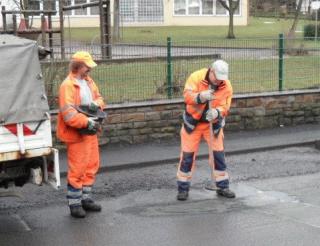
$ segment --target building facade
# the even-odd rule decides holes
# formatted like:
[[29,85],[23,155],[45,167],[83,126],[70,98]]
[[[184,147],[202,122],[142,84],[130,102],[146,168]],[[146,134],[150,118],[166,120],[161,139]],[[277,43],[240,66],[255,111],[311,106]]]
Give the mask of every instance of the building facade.
[[[201,26],[228,25],[229,21],[228,11],[220,4],[218,0],[120,0],[120,26]],[[92,7],[90,8],[78,9],[65,12],[65,24],[74,27],[94,27],[99,25],[99,11],[98,7]],[[240,4],[234,16],[234,25],[247,25],[248,21],[248,0],[240,0]],[[59,0],[32,0],[30,3],[30,8],[35,9],[59,9]],[[64,0],[64,6],[70,5],[88,3],[97,0]],[[111,20],[113,20],[113,8],[114,0],[111,0]],[[58,12],[54,19],[58,20]],[[229,0],[224,0],[227,4]]]

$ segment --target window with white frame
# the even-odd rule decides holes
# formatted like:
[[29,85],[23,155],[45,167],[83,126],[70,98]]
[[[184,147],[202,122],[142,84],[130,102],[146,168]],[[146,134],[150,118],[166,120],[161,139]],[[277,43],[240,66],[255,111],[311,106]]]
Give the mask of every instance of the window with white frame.
[[163,22],[163,15],[164,11],[163,6],[163,0],[120,0],[120,15],[121,21],[129,23],[136,22]]
[[[31,2],[33,5],[29,7],[33,9],[47,10],[51,9],[52,10],[56,10],[58,16],[59,6],[59,0],[32,0]],[[72,10],[64,11],[64,15],[75,16],[92,16],[99,15],[99,8],[100,7],[97,6],[93,7],[79,9],[76,9]],[[83,4],[93,2],[97,2],[97,0],[63,0],[62,2],[63,6],[71,6],[77,4]]]
[[[100,13],[99,6],[96,6],[88,8],[90,13],[89,15],[99,15]],[[98,0],[90,0],[90,2],[95,2]]]
[[36,10],[40,10],[40,0],[32,0],[28,1],[27,5],[28,7],[28,9]]
[[199,15],[200,13],[200,0],[188,0],[188,11],[189,15]]
[[138,0],[138,11],[137,15],[138,19],[138,22],[151,22],[149,21],[155,22],[159,22],[163,21],[163,5],[161,0],[152,1],[148,0]]
[[186,0],[175,0],[174,3],[174,14],[177,15],[185,15],[187,14],[186,9]]
[[[228,14],[227,10],[225,9],[219,1],[217,1],[217,9],[216,7],[217,11],[216,10],[217,14],[218,15],[224,15]],[[235,15],[239,15],[240,13],[240,7],[238,7],[235,11],[234,14]],[[225,0],[221,0],[224,2],[229,6],[229,1]],[[240,2],[239,5],[240,6]],[[241,0],[240,1],[241,3]]]
[[[66,0],[62,1],[63,6],[68,6],[72,5],[73,1],[72,3],[72,0]],[[67,10],[69,11],[64,11],[64,14],[67,15],[73,15],[73,10]]]
[[44,10],[57,10],[57,1],[55,0],[46,0],[48,1],[43,1],[43,6],[41,8]]
[[[27,8],[31,10],[40,10],[40,0],[30,0],[28,3]],[[37,15],[41,15],[39,14],[33,14],[37,16]]]
[[235,10],[234,15],[240,15],[240,8],[241,0],[240,0],[238,8]]
[[[60,0],[29,0],[28,3],[27,8],[30,10],[56,10],[58,13],[58,1]],[[36,16],[40,16],[40,14],[33,14]],[[59,13],[55,14],[58,15],[58,14]]]
[[49,10],[56,11],[56,14],[54,15],[58,16],[59,12],[59,1],[57,0],[42,0],[38,1],[39,3],[39,9],[42,10]]
[[[163,4],[163,0],[120,0],[120,17],[121,21],[126,22],[163,22],[164,9]],[[50,7],[56,10],[58,16],[59,4],[59,0],[29,0],[32,5],[32,9],[37,9],[46,10]],[[98,5],[93,7],[64,11],[64,15],[75,16],[95,16],[99,15],[99,9]],[[81,4],[93,2],[97,2],[97,0],[62,0],[63,6],[71,6],[77,4]],[[190,12],[195,11],[200,11],[193,7],[192,6],[198,2],[204,0],[187,0],[191,2],[190,3]],[[186,0],[182,0],[184,3]]]
[[213,1],[211,0],[202,0],[202,15],[213,15]]
[[[120,11],[121,21],[126,22],[134,22],[135,20],[135,9],[137,9],[138,8],[134,5],[136,4],[130,4],[129,1],[125,0],[120,0],[119,5]],[[136,3],[136,1],[133,2]]]
[[[88,15],[88,8],[82,8],[78,9],[75,9],[74,11],[74,15],[78,16],[81,15],[79,16],[84,16]],[[87,0],[74,0],[74,4],[83,4],[87,3]]]
[[[219,1],[217,0],[216,3],[216,15],[227,15],[227,11]],[[223,0],[223,2],[226,2],[226,0]]]
[[[205,16],[224,15],[228,15],[228,12],[222,5],[218,0],[174,0],[174,15],[189,16]],[[236,15],[240,15],[240,10],[241,0],[240,1],[240,3],[234,14]],[[223,0],[228,6],[229,2],[230,1],[224,0]]]

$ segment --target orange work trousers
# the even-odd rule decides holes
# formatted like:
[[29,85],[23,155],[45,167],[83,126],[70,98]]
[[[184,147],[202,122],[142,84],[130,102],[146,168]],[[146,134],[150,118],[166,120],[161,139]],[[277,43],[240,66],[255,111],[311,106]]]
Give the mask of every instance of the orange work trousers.
[[68,143],[67,146],[68,168],[68,172],[67,176],[68,184],[77,189],[82,189],[83,186],[90,186],[94,184],[96,174],[98,171],[100,163],[98,140],[97,135],[83,135],[82,141],[74,143]]
[[[195,161],[198,151],[201,140],[204,138],[210,147],[210,127],[209,123],[199,123],[191,133],[187,133],[183,125],[180,133],[181,139],[181,147],[180,160],[177,172],[177,177],[178,189],[182,191],[185,190],[189,190],[190,185],[192,177],[195,167]],[[226,165],[224,155],[224,135],[222,127],[217,135],[213,134],[213,139],[211,149],[210,151],[213,151],[214,161],[214,169],[213,174],[215,178],[217,187],[222,188],[228,188],[229,184],[229,177],[226,171]]]

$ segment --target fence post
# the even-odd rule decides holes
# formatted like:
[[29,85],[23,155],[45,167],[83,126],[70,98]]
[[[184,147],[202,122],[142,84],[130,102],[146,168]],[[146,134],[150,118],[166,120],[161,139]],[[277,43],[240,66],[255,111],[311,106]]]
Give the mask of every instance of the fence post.
[[279,34],[279,91],[282,91],[283,89],[283,84],[284,70],[283,72],[284,65],[284,61],[283,57],[284,53],[284,36],[281,32],[281,34]]
[[172,67],[171,48],[172,43],[171,38],[172,37],[167,37],[167,85],[168,91],[167,89],[168,98],[170,99],[172,98],[173,90],[172,84],[173,80]]
[[[2,13],[2,17],[3,31],[6,32],[7,30],[6,17],[6,13]],[[1,7],[2,11],[2,12],[6,11],[5,6],[3,6]]]

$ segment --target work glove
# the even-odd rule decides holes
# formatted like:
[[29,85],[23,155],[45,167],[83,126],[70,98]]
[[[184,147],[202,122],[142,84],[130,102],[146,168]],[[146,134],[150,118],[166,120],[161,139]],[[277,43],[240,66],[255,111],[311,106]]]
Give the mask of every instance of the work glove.
[[204,102],[210,101],[214,99],[214,94],[213,96],[214,91],[212,90],[207,90],[200,92],[199,96],[201,103],[206,103]]
[[89,104],[89,110],[95,112],[97,112],[99,108],[99,105],[93,101]]
[[91,130],[93,131],[97,131],[99,127],[99,123],[94,120],[95,119],[90,117],[89,116],[88,121],[87,129],[91,131]]
[[213,108],[214,109],[209,109],[206,114],[206,121],[207,119],[210,123],[211,122],[217,118],[218,118],[219,114],[219,111],[217,109]]

